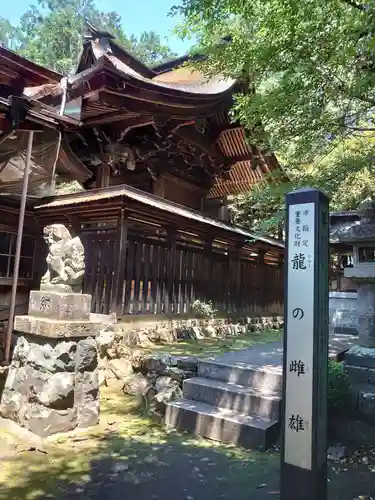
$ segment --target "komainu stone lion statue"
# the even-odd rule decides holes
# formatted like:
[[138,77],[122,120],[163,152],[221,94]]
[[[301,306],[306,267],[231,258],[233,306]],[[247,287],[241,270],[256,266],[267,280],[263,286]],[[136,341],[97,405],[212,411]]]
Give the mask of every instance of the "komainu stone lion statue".
[[83,245],[79,237],[72,238],[71,234],[64,225],[58,224],[54,224],[45,227],[43,231],[43,237],[49,248],[49,252],[46,259],[47,265],[47,271],[41,279],[41,290],[55,291],[65,293],[81,293],[83,278],[85,270],[84,249]]

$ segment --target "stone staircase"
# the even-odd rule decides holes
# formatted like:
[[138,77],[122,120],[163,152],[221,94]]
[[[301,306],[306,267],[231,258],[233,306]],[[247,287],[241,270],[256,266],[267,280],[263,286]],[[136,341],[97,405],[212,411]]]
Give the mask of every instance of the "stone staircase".
[[231,353],[211,359],[200,360],[198,364],[198,376],[184,381],[182,399],[168,403],[166,410],[166,425],[188,430],[203,437],[227,443],[231,443],[251,449],[267,449],[278,440],[280,428],[279,422],[282,380],[282,349],[279,343],[275,343]]

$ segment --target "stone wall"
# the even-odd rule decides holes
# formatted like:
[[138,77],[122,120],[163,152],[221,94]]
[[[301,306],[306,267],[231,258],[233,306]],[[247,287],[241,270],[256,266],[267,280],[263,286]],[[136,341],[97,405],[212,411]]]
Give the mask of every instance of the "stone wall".
[[164,411],[166,402],[181,397],[183,380],[197,376],[198,359],[193,356],[174,356],[167,354],[147,354],[145,350],[135,347],[127,346],[121,334],[106,331],[102,333],[97,339],[100,354],[99,361],[99,374],[100,384],[121,390],[128,395],[135,396],[138,400],[139,404],[162,415]]
[[128,345],[134,345],[138,344],[145,345],[148,343],[164,343],[177,342],[181,340],[200,340],[206,338],[222,338],[244,334],[248,332],[261,331],[273,329],[279,329],[283,327],[283,318],[279,316],[271,317],[239,318],[224,318],[202,319],[193,318],[189,319],[167,319],[160,317],[160,319],[127,318],[118,323],[115,327],[116,332],[121,333]]
[[0,416],[10,419],[40,436],[45,436],[60,432],[68,431],[77,427],[86,427],[97,424],[99,419],[99,378],[97,348],[96,342],[93,338],[73,339],[64,340],[41,337],[34,335],[17,334],[14,352],[0,403]]

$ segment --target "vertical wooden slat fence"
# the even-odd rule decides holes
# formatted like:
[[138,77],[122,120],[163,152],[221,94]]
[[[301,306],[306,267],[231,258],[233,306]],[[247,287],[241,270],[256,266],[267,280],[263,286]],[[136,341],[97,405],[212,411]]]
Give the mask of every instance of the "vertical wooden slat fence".
[[177,242],[175,238],[176,233],[172,231],[164,238],[145,238],[133,233],[123,235],[120,260],[117,253],[119,249],[119,230],[84,232],[83,239],[86,251],[86,262],[87,270],[84,282],[84,291],[93,295],[93,312],[104,313],[117,312],[118,316],[161,314],[175,315],[189,314],[194,300],[212,301],[214,308],[221,312],[250,315],[277,314],[281,313],[283,292],[283,276],[282,267],[263,263],[261,255],[258,261],[243,257],[236,250],[227,252],[216,249],[208,242],[202,246]]

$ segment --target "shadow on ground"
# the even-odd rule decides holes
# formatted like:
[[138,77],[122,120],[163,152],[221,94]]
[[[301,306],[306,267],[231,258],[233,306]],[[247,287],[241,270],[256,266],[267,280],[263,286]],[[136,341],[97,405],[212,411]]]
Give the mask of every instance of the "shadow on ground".
[[[180,435],[167,435],[163,438],[159,437],[153,444],[144,442],[155,436],[126,439],[118,431],[110,432],[97,440],[95,450],[82,449],[79,442],[72,442],[70,453],[54,454],[51,460],[38,452],[31,453],[22,453],[12,459],[12,472],[13,478],[8,485],[0,487],[0,498],[10,500],[48,499],[73,500],[79,494],[82,498],[96,500],[121,500],[125,498],[142,500],[159,499],[168,500],[203,499],[207,500],[236,498],[238,500],[253,498],[262,499],[271,498],[272,490],[277,499],[277,455],[249,454],[247,458],[237,457],[235,451],[223,453],[217,450],[189,444],[189,437],[185,443]],[[272,481],[265,485],[264,480],[273,477]]]
[[[57,438],[47,443],[41,450],[20,446],[10,455],[3,458],[0,463],[0,500],[30,500],[41,499],[72,500],[79,497],[88,500],[158,500],[216,500],[220,499],[253,500],[279,499],[279,454],[274,452],[264,453],[249,451],[196,438],[185,433],[166,430],[148,417],[139,413],[133,400],[120,394],[103,391],[103,410],[101,422],[97,428]],[[352,462],[330,466],[329,500],[371,499],[375,491],[375,460],[369,449],[365,454],[359,456]]]

